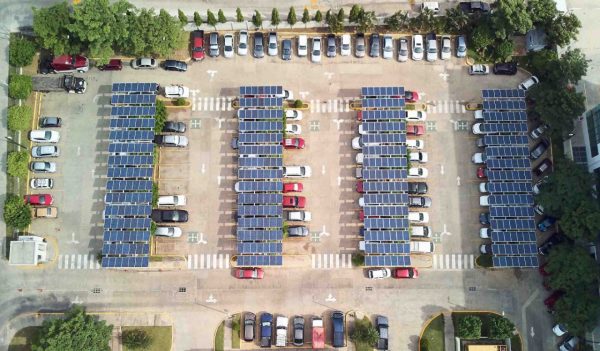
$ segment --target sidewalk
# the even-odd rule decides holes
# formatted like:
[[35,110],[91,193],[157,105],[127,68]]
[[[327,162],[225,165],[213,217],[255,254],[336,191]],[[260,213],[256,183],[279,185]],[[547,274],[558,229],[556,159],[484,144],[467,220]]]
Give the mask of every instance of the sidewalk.
[[444,329],[445,343],[445,347],[446,351],[456,351],[454,332],[453,320],[452,319],[451,312],[445,312],[443,313],[444,317]]
[[227,318],[224,322],[224,350],[227,351],[232,349],[232,318]]

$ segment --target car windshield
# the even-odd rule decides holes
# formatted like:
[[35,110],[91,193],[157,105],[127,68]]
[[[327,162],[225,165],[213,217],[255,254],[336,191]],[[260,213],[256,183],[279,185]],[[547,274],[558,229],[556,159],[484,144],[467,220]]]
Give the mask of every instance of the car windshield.
[[342,48],[345,50],[349,49],[349,44],[342,44]]
[[320,50],[313,50],[313,55],[318,56],[320,55]]
[[436,48],[429,48],[428,51],[428,53],[435,53],[437,52]]
[[414,50],[415,53],[422,53],[423,51],[421,47],[419,46],[420,47],[415,47]]
[[446,53],[450,52],[450,48],[448,47],[444,47],[442,51],[445,53]]
[[274,49],[278,46],[277,45],[276,43],[270,43],[269,46],[269,48]]

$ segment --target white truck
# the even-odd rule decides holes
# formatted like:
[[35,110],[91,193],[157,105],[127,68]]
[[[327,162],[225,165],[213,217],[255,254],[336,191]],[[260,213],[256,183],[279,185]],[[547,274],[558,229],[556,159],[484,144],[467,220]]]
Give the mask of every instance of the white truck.
[[286,347],[287,335],[288,318],[286,317],[278,316],[276,320],[276,341],[275,345],[279,347]]

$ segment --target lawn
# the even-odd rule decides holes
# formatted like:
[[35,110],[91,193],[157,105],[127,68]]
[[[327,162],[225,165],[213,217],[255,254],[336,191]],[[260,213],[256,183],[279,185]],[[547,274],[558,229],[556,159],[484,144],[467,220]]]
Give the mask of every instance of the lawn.
[[40,327],[30,326],[32,327],[27,327],[20,330],[16,333],[12,340],[8,348],[9,351],[30,351],[32,342],[37,335],[38,331],[39,331]]
[[420,343],[420,347],[421,351],[445,351],[444,321],[444,317],[441,313],[440,315],[431,320],[429,324],[424,331],[421,338]]
[[[145,351],[170,351],[172,348],[172,326],[152,326],[148,327],[136,326],[126,326],[122,327],[122,331],[136,329],[144,330],[149,334],[152,339],[152,343],[150,347]],[[123,345],[122,351],[129,351],[131,350]]]
[[232,318],[232,348],[235,349],[239,349],[240,347],[240,329],[241,323],[240,325],[241,315],[239,314],[235,314]]
[[224,322],[221,322],[221,323],[218,328],[215,337],[215,342],[214,340],[215,347],[215,351],[223,351],[224,349]]

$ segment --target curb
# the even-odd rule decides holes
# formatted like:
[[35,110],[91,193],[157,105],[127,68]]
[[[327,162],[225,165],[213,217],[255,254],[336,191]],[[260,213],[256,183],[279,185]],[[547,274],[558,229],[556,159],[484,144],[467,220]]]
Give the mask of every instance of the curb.
[[417,351],[421,351],[421,342],[423,335],[424,331],[427,329],[430,324],[434,319],[440,317],[438,316],[443,316],[443,313],[441,313],[429,318],[425,323],[425,324],[421,330],[420,335],[419,333],[419,338],[417,347]]

